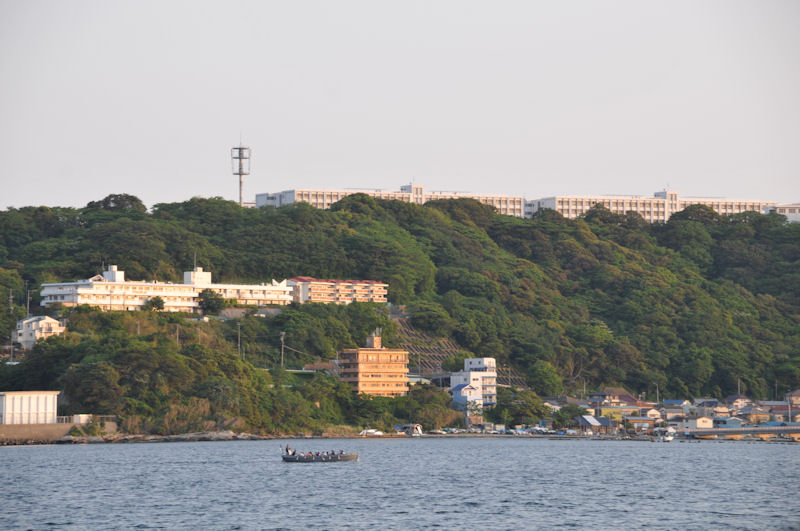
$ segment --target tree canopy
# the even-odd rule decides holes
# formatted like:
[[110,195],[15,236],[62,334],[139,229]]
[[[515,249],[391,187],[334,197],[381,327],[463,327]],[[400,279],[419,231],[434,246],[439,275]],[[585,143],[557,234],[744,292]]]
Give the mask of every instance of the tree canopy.
[[[137,198],[120,194],[77,208],[24,207],[0,212],[0,296],[13,302],[11,312],[0,312],[0,332],[8,337],[25,304],[24,282],[33,289],[32,308],[37,309],[40,283],[87,278],[101,271],[102,264],[117,263],[129,278],[178,281],[194,262],[213,273],[215,282],[262,282],[300,275],[379,280],[389,283],[389,300],[409,312],[413,326],[453,340],[474,356],[489,356],[525,375],[531,388],[542,394],[618,385],[653,395],[657,384],[666,397],[722,396],[736,392],[738,381],[753,398],[769,398],[800,386],[800,224],[789,224],[781,215],[749,213],[725,217],[698,205],[690,207],[663,224],[647,225],[637,214],[616,215],[598,206],[581,219],[569,220],[552,211],[539,212],[532,220],[498,215],[489,207],[467,199],[430,202],[423,206],[353,195],[324,212],[301,202],[276,209],[247,209],[216,197],[155,205],[149,213]],[[336,310],[315,305],[291,307],[269,320],[249,317],[241,321],[241,344],[249,363],[273,369],[279,357],[279,333],[284,330],[297,352],[294,363],[333,358],[338,347],[362,345],[370,326],[392,327],[386,315],[368,306]],[[39,382],[49,385],[70,383],[75,393],[84,393],[78,379],[108,383],[109,393],[92,395],[95,404],[127,404],[136,380],[113,360],[99,358],[83,363],[61,342],[85,341],[72,337],[46,346],[54,365],[40,365]],[[212,410],[236,395],[239,404],[261,400],[255,394],[245,400],[235,378],[206,375],[197,382],[197,400],[207,400]],[[237,331],[227,326],[219,335],[230,353]],[[157,352],[131,338],[130,352]],[[169,357],[175,372],[194,367],[188,359],[178,362]],[[149,390],[172,389],[167,375]],[[124,394],[115,399],[115,380]],[[201,341],[186,337],[187,346]]]

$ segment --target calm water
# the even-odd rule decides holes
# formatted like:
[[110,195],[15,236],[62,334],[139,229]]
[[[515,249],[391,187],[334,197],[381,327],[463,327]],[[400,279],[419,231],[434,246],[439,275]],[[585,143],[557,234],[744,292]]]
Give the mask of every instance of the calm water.
[[279,458],[279,441],[0,447],[0,527],[4,529],[84,529],[153,528],[184,529],[420,528],[527,529],[562,527],[609,528],[679,528],[800,529],[800,445],[733,442],[652,443],[578,440],[425,438],[402,440],[322,440],[288,441],[299,449],[359,451],[360,462],[327,464],[284,464]]

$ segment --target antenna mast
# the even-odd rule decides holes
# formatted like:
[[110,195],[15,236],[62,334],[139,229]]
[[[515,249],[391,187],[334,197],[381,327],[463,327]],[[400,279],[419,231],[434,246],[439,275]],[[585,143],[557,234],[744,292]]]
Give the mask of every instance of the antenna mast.
[[231,154],[233,174],[239,176],[239,205],[243,207],[243,176],[250,174],[250,148],[242,146],[240,141],[240,146],[231,148]]

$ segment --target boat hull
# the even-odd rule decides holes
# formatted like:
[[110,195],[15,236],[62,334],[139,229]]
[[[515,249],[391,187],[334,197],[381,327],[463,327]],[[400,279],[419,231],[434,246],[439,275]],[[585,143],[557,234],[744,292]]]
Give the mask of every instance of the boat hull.
[[285,462],[300,463],[326,463],[350,461],[358,461],[358,453],[346,453],[348,454],[324,455],[303,456],[297,455],[282,455],[282,460]]

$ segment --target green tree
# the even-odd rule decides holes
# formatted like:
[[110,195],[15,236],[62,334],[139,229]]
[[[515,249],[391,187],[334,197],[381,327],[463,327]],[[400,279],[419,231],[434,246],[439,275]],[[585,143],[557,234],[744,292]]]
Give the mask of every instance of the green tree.
[[542,396],[549,396],[561,394],[563,387],[563,382],[556,369],[549,362],[542,360],[536,360],[528,372],[527,380],[532,389]]
[[206,288],[201,291],[198,296],[198,303],[204,314],[216,314],[220,311],[225,308],[226,304],[225,300],[213,290],[209,288]]
[[587,411],[583,408],[574,404],[567,404],[554,413],[552,416],[554,427],[563,428],[577,425],[576,424],[575,417],[586,415]]
[[163,299],[158,296],[149,298],[143,305],[142,308],[145,311],[160,311],[164,310],[165,305]]

